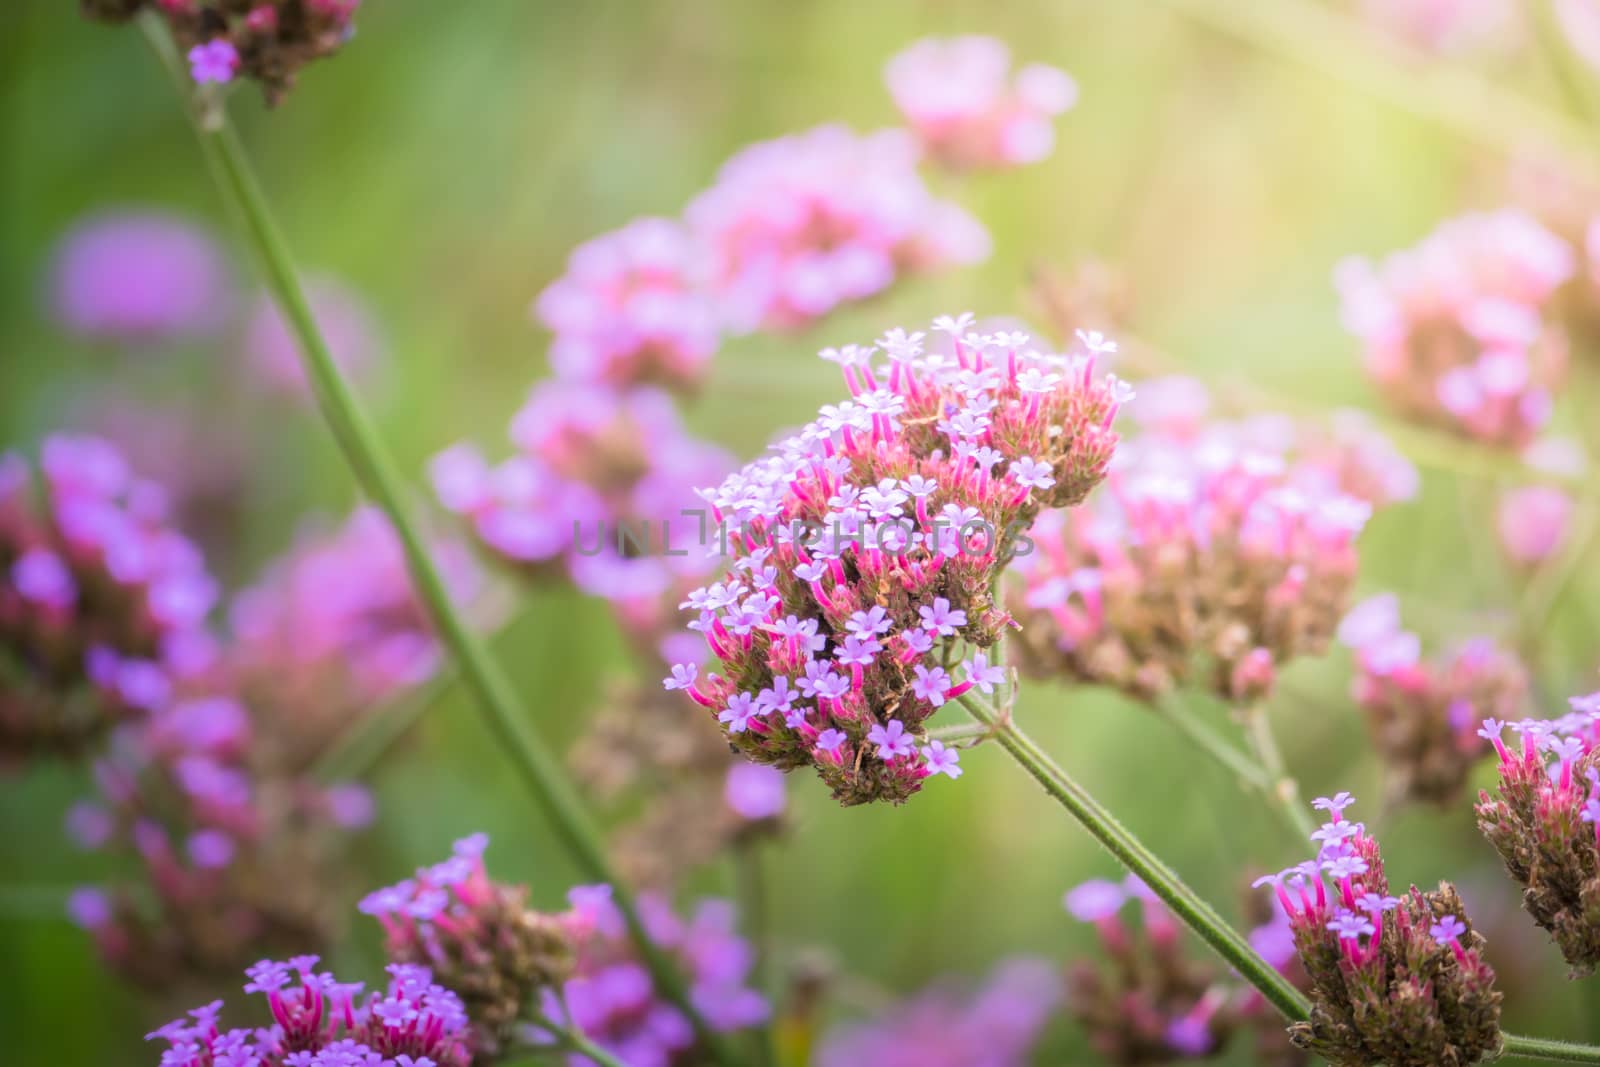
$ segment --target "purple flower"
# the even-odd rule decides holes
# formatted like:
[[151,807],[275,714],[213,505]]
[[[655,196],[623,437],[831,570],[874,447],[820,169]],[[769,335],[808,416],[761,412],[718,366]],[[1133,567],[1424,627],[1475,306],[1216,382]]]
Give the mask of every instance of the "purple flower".
[[926,762],[926,766],[930,774],[944,774],[953,779],[960,778],[964,771],[959,765],[959,753],[954,749],[948,748],[938,740],[933,740],[921,750]]
[[1004,683],[1006,675],[1004,667],[990,663],[982,654],[975,654],[972,659],[964,662],[967,680],[985,694],[992,694],[997,686]]
[[909,756],[915,751],[914,739],[905,732],[903,724],[898,720],[891,720],[887,725],[875,724],[867,734],[867,742],[877,746],[877,756],[886,762],[899,758]]
[[757,821],[775,818],[782,814],[786,805],[785,774],[774,767],[739,761],[729,768],[724,791],[724,798],[730,809],[744,819]]
[[968,621],[965,612],[960,609],[951,609],[950,601],[942,596],[934,599],[933,605],[923,605],[918,608],[922,629],[938,636],[952,636],[962,627],[966,626]]
[[1466,932],[1467,928],[1465,924],[1458,916],[1446,916],[1430,926],[1429,933],[1438,944],[1447,945],[1456,943],[1460,936]]
[[816,748],[821,751],[835,754],[846,739],[846,735],[838,729],[828,728],[819,733],[816,740]]
[[1356,940],[1365,935],[1372,935],[1376,933],[1376,927],[1369,919],[1357,913],[1341,908],[1335,918],[1327,924],[1327,929],[1334,933],[1342,940]]
[[946,702],[950,679],[942,667],[934,667],[930,669],[921,664],[914,666],[914,679],[912,688],[914,695],[936,708],[941,706]]
[[1347,792],[1341,792],[1332,797],[1318,797],[1312,801],[1312,807],[1317,810],[1331,812],[1336,818],[1341,818],[1343,811],[1354,803],[1354,798]]
[[695,684],[698,674],[698,667],[691,663],[673,665],[671,675],[663,680],[663,688],[667,690],[687,690]]
[[211,83],[224,84],[232,80],[239,66],[240,58],[237,50],[231,42],[218,38],[191,48],[187,55],[194,82],[201,84]]
[[1098,922],[1116,915],[1128,900],[1127,890],[1122,884],[1102,879],[1094,879],[1083,883],[1069,891],[1063,898],[1063,906],[1073,917],[1083,922]]
[[1026,457],[1022,457],[1011,463],[1009,472],[1013,480],[1025,488],[1048,489],[1056,483],[1048,464]]
[[727,724],[730,732],[739,733],[748,730],[750,719],[758,714],[758,709],[754,705],[754,699],[748,693],[740,692],[730,697],[724,709],[718,716],[719,721]]

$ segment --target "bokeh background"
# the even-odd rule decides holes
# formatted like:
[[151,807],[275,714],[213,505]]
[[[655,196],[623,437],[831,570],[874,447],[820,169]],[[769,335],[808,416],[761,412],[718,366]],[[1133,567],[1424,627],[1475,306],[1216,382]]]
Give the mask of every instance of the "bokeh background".
[[[501,453],[505,423],[548,364],[527,306],[578,242],[642,214],[674,214],[740,145],[834,119],[864,130],[896,121],[880,79],[884,59],[920,35],[978,31],[1000,36],[1020,58],[1063,66],[1082,88],[1050,160],[1003,175],[938,180],[991,228],[996,248],[987,264],[908,281],[795,337],[760,335],[724,344],[705,392],[687,411],[691,428],[746,457],[839,392],[836,374],[814,351],[962,309],[1039,321],[1027,287],[1034,268],[1099,260],[1126,278],[1138,334],[1223,393],[1241,381],[1305,408],[1373,405],[1329,277],[1338,257],[1409,245],[1447,215],[1496,203],[1498,175],[1528,125],[1508,98],[1556,116],[1568,106],[1538,48],[1523,40],[1487,56],[1444,58],[1445,76],[1337,38],[1283,33],[1279,4],[798,0],[664,3],[386,0],[365,5],[357,39],[270,114],[246,91],[233,109],[303,266],[345,280],[371,305],[382,336],[383,369],[361,388],[421,497],[426,458],[463,437]],[[168,84],[137,34],[85,23],[61,0],[13,0],[0,46],[0,446],[26,446],[107,394],[213,419],[225,412],[250,475],[232,552],[213,567],[236,582],[282,548],[306,513],[343,514],[356,500],[350,476],[313,410],[266,394],[214,347],[129,354],[75,343],[51,323],[44,286],[55,241],[85,213],[134,204],[190,215],[229,241],[247,288],[251,271]],[[795,831],[770,857],[779,961],[819,950],[855,979],[838,987],[831,1009],[844,1017],[947,973],[976,975],[1018,950],[1065,959],[1088,950],[1092,934],[1061,911],[1063,890],[1114,865],[997,752],[978,750],[959,783],[941,781],[908,806],[838,810],[809,779],[791,785]],[[63,841],[61,813],[84,788],[80,770],[38,765],[0,777],[0,1061],[28,1067],[154,1062],[140,1036],[173,1007],[143,1002],[99,968],[89,938],[64,920],[59,891],[106,873]],[[1034,684],[1018,715],[1077,776],[1203,892],[1234,915],[1245,874],[1298,861],[1269,814],[1153,716],[1114,694]],[[460,693],[450,691],[372,775],[382,817],[355,845],[366,885],[393,881],[473,829],[491,833],[495,867],[553,906],[576,876]],[[1494,553],[1485,507],[1498,474],[1465,451],[1425,449],[1421,498],[1380,514],[1363,537],[1363,589],[1414,592],[1427,613],[1411,619],[1430,641],[1509,624],[1515,587]],[[1517,903],[1467,808],[1376,814],[1395,879],[1462,881],[1501,966],[1535,976],[1510,989],[1507,1026],[1525,1032],[1600,1039],[1600,1022]],[[495,644],[545,733],[568,742],[625,658],[604,606],[555,590],[517,604]],[[1341,650],[1291,669],[1271,711],[1308,795],[1344,788],[1376,801],[1378,772],[1348,696],[1349,655]],[[1597,647],[1583,608],[1600,594],[1592,568],[1572,581],[1546,622],[1558,653],[1540,668],[1544,707],[1594,686]],[[1040,1063],[1093,1063],[1073,1026],[1055,1025]],[[357,920],[344,963],[371,968],[376,934]],[[726,891],[730,872],[711,869],[696,888]],[[1564,404],[1558,422],[1596,418]]]

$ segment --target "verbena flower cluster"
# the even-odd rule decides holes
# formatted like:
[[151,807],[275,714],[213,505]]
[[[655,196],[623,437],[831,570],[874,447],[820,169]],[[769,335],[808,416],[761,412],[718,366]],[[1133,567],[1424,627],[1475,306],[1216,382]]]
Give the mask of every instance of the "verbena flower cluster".
[[1330,818],[1312,837],[1319,847],[1317,858],[1256,883],[1271,886],[1289,921],[1298,957],[1310,980],[1311,1019],[1291,1025],[1292,1040],[1338,1067],[1360,1067],[1380,1063],[1396,1067],[1451,1067],[1476,1063],[1499,1054],[1500,993],[1494,988],[1495,975],[1483,957],[1483,938],[1473,931],[1455,888],[1447,883],[1426,894],[1414,886],[1403,897],[1392,896],[1377,841],[1343,814],[1353,801],[1346,793],[1312,802]]
[[[575,972],[558,993],[546,988],[540,996],[542,1014],[557,1025],[574,1027],[625,1063],[639,1067],[662,1067],[699,1061],[698,1043],[688,1018],[658,992],[612,900],[609,885],[578,887],[569,895],[574,925],[579,931]],[[754,957],[750,944],[736,934],[733,908],[723,900],[703,900],[687,920],[677,915],[663,898],[646,892],[638,901],[647,936],[673,959],[688,981],[690,1000],[712,1031],[731,1032],[766,1023],[770,1011],[765,997],[749,984]],[[536,1045],[548,1039],[537,1024],[528,1028],[528,1036]]]
[[[1141,881],[1131,876],[1120,883],[1096,878],[1069,891],[1063,902],[1072,917],[1095,926],[1109,968],[1084,959],[1068,968],[1069,1012],[1086,1030],[1093,1047],[1111,1063],[1129,1067],[1216,1055],[1238,1031],[1265,1022],[1269,1033],[1277,1023],[1257,993],[1187,955],[1179,922]],[[1133,929],[1122,917],[1127,904],[1137,900],[1143,922]]]
[[867,1022],[842,1025],[825,1036],[814,1058],[817,1067],[1023,1067],[1064,996],[1063,984],[1055,966],[1042,959],[1019,957],[1000,962],[977,989],[967,990],[954,983],[936,984],[903,1001],[896,1002]]
[[391,963],[387,987],[360,999],[364,983],[342,983],[332,973],[316,970],[317,956],[299,956],[282,963],[265,959],[249,968],[244,992],[263,994],[273,1022],[266,1028],[220,1029],[221,1000],[205,1005],[153,1032],[148,1038],[170,1043],[160,1060],[161,1067],[469,1067],[473,1057],[467,1015],[458,996],[436,983],[426,967]]
[[450,859],[417,871],[415,877],[369,894],[360,905],[361,912],[378,918],[386,934],[385,951],[391,960],[423,965],[462,1000],[477,1033],[476,1048],[490,1054],[502,1048],[535,996],[568,980],[574,967],[575,934],[582,925],[573,915],[546,915],[527,908],[527,888],[491,882],[481,857],[488,844],[486,835],[476,834],[455,842]]
[[277,104],[291,88],[300,69],[312,61],[336,53],[354,33],[353,19],[361,0],[81,0],[84,11],[92,17],[120,23],[147,9],[163,18],[187,57],[194,82],[225,84],[242,75],[259,83],[269,104]]
[[[924,334],[893,330],[873,348],[851,346],[822,354],[841,365],[853,399],[822,408],[817,419],[705,495],[735,560],[721,580],[693,592],[683,604],[725,673],[701,676],[697,662],[679,663],[665,683],[711,710],[736,748],[750,759],[787,769],[810,764],[844,804],[907,799],[933,773],[957,774],[956,753],[936,741],[920,742],[922,721],[975,686],[990,692],[1003,676],[982,654],[1012,622],[992,593],[999,574],[1040,508],[1076,505],[1102,477],[1118,438],[1110,426],[1127,391],[1113,376],[1094,377],[1095,336],[1078,355],[1047,355],[1028,348],[1026,335],[975,336],[966,315],[934,322],[951,341],[949,353],[924,350]],[[940,650],[956,638],[977,651],[957,669]]]
[[1393,800],[1450,804],[1458,798],[1473,767],[1490,751],[1478,728],[1485,718],[1516,718],[1527,700],[1529,681],[1521,660],[1486,637],[1468,640],[1434,662],[1422,660],[1420,637],[1401,628],[1397,597],[1384,593],[1359,603],[1341,622],[1338,637],[1356,653],[1356,671],[1351,695],[1367,716],[1373,743],[1389,773],[1388,790]]
[[178,678],[207,668],[214,652],[203,623],[219,592],[197,547],[169,524],[167,499],[159,487],[136,476],[116,449],[100,439],[57,435],[44,441],[36,468],[19,453],[0,453],[0,758],[17,759],[44,752],[74,753],[104,733],[112,724],[158,709],[169,699]]
[[1517,448],[1528,445],[1550,420],[1551,390],[1565,370],[1567,344],[1563,332],[1547,316],[1552,295],[1574,274],[1574,253],[1563,241],[1521,210],[1507,209],[1491,214],[1469,215],[1446,222],[1415,247],[1392,254],[1377,265],[1358,257],[1341,262],[1336,272],[1345,326],[1363,342],[1366,369],[1389,403],[1403,414],[1494,445]]
[[889,92],[925,153],[944,165],[956,168],[1002,168],[1041,161],[1049,155],[1055,144],[1054,120],[1072,106],[1078,94],[1075,82],[1060,69],[1042,64],[1028,64],[1011,76],[1011,55],[1004,43],[990,36],[970,35],[948,39],[928,38],[916,42],[887,61],[885,79]]
[[1484,722],[1482,732],[1498,753],[1500,781],[1494,796],[1481,791],[1476,810],[1480,830],[1498,852],[1510,876],[1523,888],[1523,908],[1548,932],[1577,976],[1591,975],[1600,963],[1600,693],[1572,699],[1570,714],[1554,720],[1526,719],[1510,724],[1522,743],[1503,741],[1504,723],[1491,719]]
[[1043,677],[1062,676],[1114,686],[1142,699],[1153,699],[1207,671],[1206,686],[1230,701],[1250,701],[1271,691],[1280,667],[1297,657],[1324,651],[1356,577],[1355,541],[1373,507],[1341,487],[1346,477],[1375,495],[1396,489],[1355,459],[1361,455],[1326,438],[1315,459],[1295,458],[1273,424],[1202,424],[1194,421],[1195,399],[1157,395],[1161,403],[1144,415],[1155,429],[1123,444],[1111,466],[1106,488],[1083,509],[1042,516],[1029,535],[1034,550],[1017,561],[1024,582],[1010,600],[1023,628],[1014,646],[1024,671]]
[[691,487],[723,476],[733,463],[725,452],[688,434],[667,394],[647,386],[623,392],[586,384],[550,380],[537,386],[511,423],[510,435],[518,452],[492,468],[473,445],[458,444],[435,458],[430,469],[436,490],[445,507],[471,521],[476,538],[495,556],[533,576],[565,572],[586,592],[621,602],[649,599],[672,588],[679,579],[705,573],[708,535],[705,511]]

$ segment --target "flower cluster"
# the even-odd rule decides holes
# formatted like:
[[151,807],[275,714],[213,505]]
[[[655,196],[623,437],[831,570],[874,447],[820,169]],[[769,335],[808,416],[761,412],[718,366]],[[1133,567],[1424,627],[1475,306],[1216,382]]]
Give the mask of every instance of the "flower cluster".
[[[541,995],[541,1014],[559,1026],[571,1026],[625,1063],[639,1067],[664,1067],[698,1062],[695,1035],[689,1020],[656,990],[606,886],[576,887],[569,896],[578,947],[574,974],[558,993],[547,988]],[[688,980],[690,1001],[714,1032],[731,1032],[765,1023],[770,1012],[764,996],[746,984],[755,960],[750,946],[734,932],[734,911],[725,901],[704,900],[689,920],[680,919],[662,898],[646,893],[637,901],[648,937],[675,960]],[[535,1044],[549,1040],[535,1025],[528,1035]],[[573,1059],[574,1067],[588,1061]]]
[[156,211],[120,211],[84,218],[63,237],[56,252],[51,279],[52,306],[57,321],[71,333],[95,341],[150,346],[213,334],[224,323],[235,296],[226,255],[203,229],[180,217]]
[[482,858],[488,837],[478,833],[455,843],[450,859],[417,871],[415,877],[371,893],[362,902],[359,910],[380,920],[386,935],[385,951],[391,960],[427,966],[441,983],[460,997],[477,1032],[476,1048],[489,1054],[501,1048],[535,994],[558,985],[568,979],[574,964],[573,916],[545,915],[526,907],[527,887],[505,885],[489,880]]
[[703,248],[680,222],[662,218],[642,218],[581,245],[570,255],[566,274],[543,291],[535,303],[536,315],[555,334],[549,357],[554,368],[563,378],[599,382],[616,388],[650,383],[685,391],[697,384],[719,345],[722,326],[720,309],[707,288],[709,265]]
[[264,994],[273,1024],[268,1028],[219,1029],[222,1001],[211,1002],[147,1036],[170,1043],[160,1060],[161,1067],[469,1067],[473,1054],[465,1009],[456,995],[436,983],[426,967],[391,963],[387,987],[360,1000],[364,983],[342,983],[332,973],[315,971],[318,956],[299,956],[282,963],[265,959],[249,968],[244,992]]
[[84,0],[83,7],[88,16],[120,23],[147,9],[164,18],[181,48],[186,52],[194,82],[226,84],[241,74],[260,83],[269,105],[278,103],[293,85],[298,71],[308,63],[336,53],[354,33],[353,19],[361,0]]
[[197,547],[169,525],[167,500],[161,488],[134,475],[120,454],[109,443],[89,437],[53,436],[42,445],[37,480],[26,460],[16,453],[0,453],[0,758],[49,751],[76,752],[115,722],[164,705],[178,676],[204,669],[213,653],[204,623],[218,593]]
[[[267,742],[283,766],[301,770],[356,716],[433,676],[443,656],[424,606],[413,591],[401,545],[386,517],[373,506],[361,506],[335,530],[305,529],[289,553],[268,567],[255,584],[236,595],[229,610],[230,638],[223,657],[232,685],[259,714],[275,720]],[[482,606],[485,580],[464,545],[442,540],[430,546],[456,603],[469,607]]]
[[570,762],[579,781],[601,805],[638,812],[611,835],[618,867],[631,884],[658,887],[676,885],[685,874],[701,867],[736,843],[780,831],[786,802],[785,775],[774,767],[749,763],[731,752],[718,726],[660,687],[626,683],[613,686],[573,747]]
[[1490,751],[1478,728],[1483,719],[1516,717],[1528,694],[1527,671],[1516,657],[1485,637],[1467,641],[1436,662],[1423,661],[1419,636],[1400,628],[1398,599],[1392,594],[1383,594],[1361,602],[1340,622],[1338,639],[1356,653],[1357,673],[1352,686],[1353,699],[1366,712],[1375,747],[1389,769],[1389,794],[1397,801],[1419,800],[1444,805],[1457,799],[1472,768]]
[[1109,343],[1095,335],[1082,355],[1052,356],[1026,349],[1026,335],[974,336],[966,315],[934,323],[953,340],[950,354],[923,351],[923,334],[893,330],[874,348],[849,347],[822,353],[842,365],[853,399],[825,407],[806,428],[704,495],[736,560],[721,580],[693,592],[683,604],[726,672],[701,677],[696,662],[679,663],[666,683],[712,711],[737,749],[754,761],[786,769],[812,764],[840,802],[904,801],[933,773],[959,774],[955,752],[936,741],[918,744],[923,720],[975,686],[989,693],[1004,676],[978,651],[951,675],[955,638],[980,651],[992,645],[1012,620],[994,600],[993,584],[1040,508],[1074,505],[1101,479],[1118,439],[1110,426],[1126,393],[1122,382],[1094,378],[1094,350]]
[[1600,963],[1600,693],[1572,699],[1572,712],[1558,720],[1524,720],[1510,725],[1522,737],[1520,746],[1502,741],[1503,722],[1486,720],[1482,732],[1500,756],[1500,782],[1495,797],[1481,791],[1476,809],[1480,829],[1499,854],[1510,876],[1523,888],[1523,907],[1551,936],[1576,975],[1590,975]]
[[1024,1067],[1040,1034],[1063,999],[1063,986],[1054,966],[1043,960],[1018,956],[998,964],[980,988],[970,991],[948,984],[935,985],[906,1000],[894,1004],[869,1022],[840,1026],[824,1038],[813,1062],[821,1067]]
[[1417,246],[1391,255],[1378,265],[1357,257],[1343,261],[1336,270],[1344,324],[1364,344],[1366,369],[1390,403],[1404,414],[1492,444],[1519,448],[1529,443],[1550,418],[1551,390],[1565,368],[1566,340],[1547,319],[1548,302],[1574,272],[1574,254],[1567,244],[1522,211],[1509,209],[1490,214],[1473,214],[1445,222]]
[[1498,1054],[1501,994],[1494,989],[1495,974],[1483,958],[1484,938],[1473,932],[1455,888],[1447,883],[1427,894],[1413,886],[1404,897],[1391,896],[1378,845],[1362,825],[1343,817],[1353,799],[1346,793],[1312,802],[1330,818],[1312,837],[1320,846],[1317,858],[1256,882],[1273,888],[1292,930],[1296,952],[1310,980],[1311,1018],[1290,1027],[1292,1040],[1338,1067],[1360,1067],[1380,1063],[1396,1067],[1439,1067],[1474,1064]]
[[993,37],[970,35],[949,39],[924,38],[891,58],[885,68],[885,80],[891,96],[926,153],[941,163],[954,168],[1003,168],[1037,162],[1047,157],[1055,145],[1054,119],[1074,105],[1078,88],[1067,74],[1055,67],[1039,64],[1024,65],[1010,80],[1011,55],[1005,44]]
[[714,185],[697,196],[686,209],[685,220],[709,258],[712,287],[730,329],[799,329],[844,303],[869,298],[887,289],[899,275],[983,260],[990,251],[989,235],[979,223],[956,204],[935,199],[917,172],[917,145],[904,130],[885,130],[862,136],[837,124],[748,146],[725,162]]
[[[1131,876],[1121,883],[1092,879],[1069,892],[1063,901],[1071,916],[1095,927],[1104,953],[1112,964],[1109,972],[1087,959],[1068,968],[1070,1014],[1084,1027],[1094,1048],[1111,1063],[1131,1067],[1213,1055],[1221,1050],[1232,1036],[1262,1011],[1261,998],[1185,955],[1179,922],[1141,881]],[[1140,903],[1143,931],[1142,938],[1123,921],[1122,910],[1133,899]]]
[[1272,688],[1278,669],[1294,657],[1322,652],[1332,635],[1356,573],[1355,540],[1372,507],[1344,490],[1338,480],[1351,453],[1332,449],[1337,465],[1289,459],[1281,441],[1259,434],[1260,425],[1219,425],[1204,432],[1174,433],[1189,420],[1173,418],[1169,405],[1160,429],[1122,446],[1103,491],[1083,510],[1043,516],[1028,536],[1035,550],[1017,562],[1025,580],[1011,601],[1024,629],[1016,647],[1023,670],[1042,676],[1060,675],[1113,686],[1149,700],[1190,679],[1202,657],[1212,668],[1211,688],[1229,701],[1253,700]]
[[510,436],[518,452],[492,469],[475,447],[461,443],[436,456],[430,468],[435,489],[446,508],[470,520],[477,538],[494,555],[536,576],[564,569],[584,591],[619,602],[649,599],[668,590],[681,578],[705,573],[706,514],[690,487],[722,476],[732,464],[724,452],[687,434],[667,394],[645,387],[618,393],[604,387],[557,380],[539,384],[511,423]]
[[336,924],[330,889],[342,850],[341,832],[363,825],[372,817],[371,800],[362,788],[349,785],[326,787],[264,769],[274,718],[255,719],[240,702],[220,695],[173,700],[136,729],[121,733],[94,769],[99,798],[74,805],[67,817],[68,831],[85,847],[116,854],[138,870],[138,884],[77,891],[69,905],[73,919],[90,932],[111,968],[143,987],[162,988],[189,978],[232,972],[266,946],[289,948],[326,943]]

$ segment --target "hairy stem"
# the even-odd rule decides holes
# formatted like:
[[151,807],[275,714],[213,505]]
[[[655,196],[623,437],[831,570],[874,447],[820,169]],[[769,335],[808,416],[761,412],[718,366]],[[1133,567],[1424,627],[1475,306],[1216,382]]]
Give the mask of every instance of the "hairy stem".
[[1251,949],[1247,941],[1126,828],[1031,740],[1008,716],[968,693],[955,699],[976,719],[990,727],[1003,749],[1121,863],[1144,881],[1173,912],[1288,1019],[1304,1019],[1309,1011],[1307,1001],[1291,983]]
[[[691,1003],[684,982],[669,959],[647,935],[632,895],[617,877],[606,854],[600,832],[556,755],[531,726],[512,685],[454,604],[439,569],[430,554],[387,449],[339,369],[313,316],[288,247],[243,147],[216,101],[212,111],[190,110],[199,140],[224,198],[236,207],[247,238],[258,258],[268,289],[297,342],[316,400],[362,490],[386,513],[401,544],[416,594],[426,607],[443,644],[449,649],[483,719],[585,876],[612,885],[614,900],[658,987],[691,1021],[701,1042],[719,1063],[733,1067],[738,1061]],[[158,55],[187,94],[188,81],[164,27],[148,15],[143,23]]]
[[1503,1056],[1553,1062],[1600,1064],[1600,1047],[1572,1043],[1556,1040],[1544,1039],[1504,1034]]

